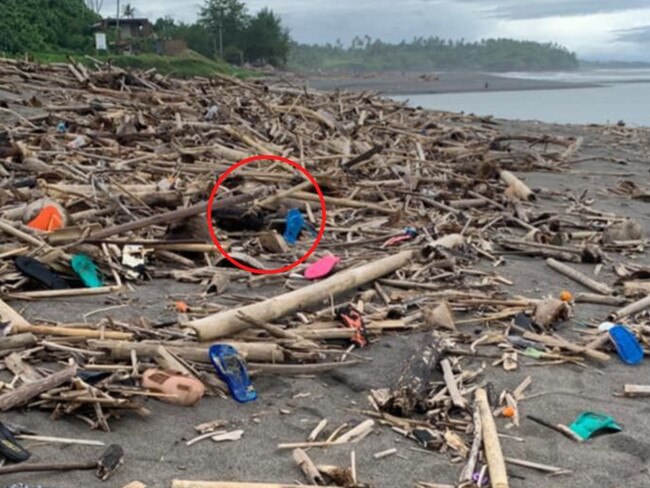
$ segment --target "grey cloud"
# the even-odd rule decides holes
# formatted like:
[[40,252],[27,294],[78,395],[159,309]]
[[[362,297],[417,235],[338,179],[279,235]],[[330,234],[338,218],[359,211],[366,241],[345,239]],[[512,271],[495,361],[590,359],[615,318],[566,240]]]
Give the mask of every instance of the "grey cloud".
[[617,41],[634,43],[641,44],[650,44],[650,24],[645,26],[637,27],[636,28],[624,29],[615,31]]
[[485,15],[499,18],[518,19],[525,19],[544,18],[558,16],[575,16],[617,12],[638,9],[642,9],[650,7],[648,0],[455,0],[461,2],[478,6]]
[[[367,35],[392,43],[419,37],[437,36],[443,38],[475,40],[482,38],[500,36],[509,21],[531,19],[531,25],[550,17],[561,16],[586,16],[599,13],[610,14],[637,9],[646,9],[650,13],[650,0],[244,0],[252,13],[268,6],[280,15],[296,41],[308,43],[334,43],[338,37],[347,45],[353,37]],[[649,54],[640,48],[650,41],[650,27],[611,32],[624,49],[612,50],[600,40],[592,44],[585,38],[576,38],[576,44],[572,46],[570,34],[561,31],[561,38],[570,49],[577,49],[579,55],[597,56],[599,52],[608,58],[621,58],[632,56],[645,59]],[[138,14],[153,19],[169,15],[174,19],[189,22],[195,20],[203,0],[120,0],[124,3],[130,1],[137,8]],[[104,15],[115,15],[116,0],[105,0]],[[534,32],[539,32],[543,40],[549,40],[548,29],[532,29],[528,38],[535,40]],[[589,18],[576,19],[576,24],[584,28]]]

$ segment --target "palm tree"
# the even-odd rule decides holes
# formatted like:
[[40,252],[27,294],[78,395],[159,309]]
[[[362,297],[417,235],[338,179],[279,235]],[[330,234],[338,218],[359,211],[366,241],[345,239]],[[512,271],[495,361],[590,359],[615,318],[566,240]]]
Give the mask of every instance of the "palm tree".
[[123,16],[126,18],[133,18],[135,14],[135,8],[129,3],[128,3],[124,5],[123,10]]

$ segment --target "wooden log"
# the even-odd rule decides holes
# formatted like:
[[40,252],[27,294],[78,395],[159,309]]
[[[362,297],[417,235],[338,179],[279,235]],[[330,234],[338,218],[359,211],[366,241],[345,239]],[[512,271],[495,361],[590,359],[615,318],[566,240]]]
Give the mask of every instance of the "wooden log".
[[467,405],[465,400],[460,393],[452,370],[451,365],[448,359],[444,359],[440,362],[443,372],[443,377],[453,403],[457,407],[465,409]]
[[[325,199],[328,206],[332,205],[332,206],[348,208],[358,208],[374,210],[381,213],[390,214],[396,213],[399,209],[391,209],[388,205],[354,200],[348,198],[326,197]],[[310,193],[302,191],[298,191],[293,194],[294,198],[305,201],[320,202],[319,196],[314,193]]]
[[28,326],[21,326],[16,328],[17,332],[28,332],[39,335],[49,335],[71,337],[104,339],[127,340],[131,339],[133,335],[132,333],[91,329],[67,327],[26,325]]
[[589,293],[576,293],[573,300],[577,303],[589,303],[605,305],[614,305],[619,306],[627,302],[626,298],[621,297],[609,296],[597,294]]
[[624,384],[624,395],[627,397],[650,397],[650,385]]
[[468,457],[468,459],[459,476],[459,483],[462,487],[466,483],[470,483],[474,474],[476,465],[478,461],[483,437],[482,436],[482,428],[481,415],[478,407],[476,405],[473,411],[474,434],[471,448]]
[[312,461],[304,450],[300,449],[295,449],[292,454],[295,463],[296,463],[303,473],[308,482],[317,485],[324,485],[324,479]]
[[[213,481],[200,481],[178,480],[172,480],[172,488],[316,488],[321,485],[315,485],[271,483],[251,482],[235,482]],[[339,488],[335,486],[320,487],[323,488]]]
[[0,318],[5,322],[9,322],[14,328],[25,327],[29,327],[30,323],[25,319],[14,309],[4,301],[0,298]]
[[570,351],[583,354],[593,359],[601,361],[607,361],[611,358],[605,353],[582,346],[571,343],[564,339],[559,337],[537,334],[528,331],[523,334],[524,339],[527,339],[541,343],[551,347],[558,347],[566,349]]
[[238,317],[240,311],[257,320],[268,322],[279,318],[298,310],[313,306],[328,298],[350,290],[390,273],[406,265],[415,255],[415,251],[404,251],[397,254],[354,268],[343,271],[327,279],[291,292],[268,299],[257,303],[225,311],[200,319],[189,322],[186,325],[195,329],[201,340],[210,340],[222,337],[226,337],[249,328],[251,324]]
[[1,338],[0,339],[0,351],[4,350],[19,349],[26,349],[32,347],[36,344],[37,340],[36,336],[31,333],[21,333]]
[[580,272],[552,258],[548,258],[546,261],[547,265],[553,269],[588,288],[603,295],[612,295],[615,291],[608,286],[595,280]]
[[523,183],[519,178],[509,171],[504,170],[500,172],[500,177],[508,186],[507,192],[508,196],[511,196],[523,200],[534,200],[535,196],[528,186]]
[[52,290],[43,290],[7,293],[6,296],[11,298],[29,300],[69,297],[90,296],[118,292],[122,290],[122,285],[115,285],[113,286],[105,286],[93,288],[54,289]]
[[[114,341],[106,340],[89,340],[88,343],[91,349],[100,349],[110,351],[111,357],[120,360],[130,359],[131,351],[135,351],[140,358],[151,358],[157,356],[157,348],[163,344],[169,351],[184,359],[207,364],[211,363],[208,352],[210,344],[191,346],[166,344],[160,341],[147,342]],[[236,349],[247,361],[271,362],[283,362],[285,358],[284,352],[281,347],[273,343],[251,343],[232,341],[223,341]]]
[[22,405],[28,402],[32,399],[40,394],[58,386],[70,380],[76,376],[77,372],[77,366],[73,365],[66,368],[35,382],[25,384],[15,389],[0,396],[0,410],[6,411],[14,407]]
[[478,388],[475,394],[475,400],[480,413],[483,436],[483,443],[489,471],[492,488],[508,488],[509,485],[505,463],[498,436],[496,427],[485,388]]
[[552,424],[552,423],[533,415],[528,414],[526,417],[531,420],[539,424],[557,432],[574,441],[579,443],[583,443],[583,439],[576,434],[567,426],[563,424]]
[[[83,241],[98,241],[112,236],[147,227],[160,224],[168,224],[169,222],[186,219],[193,216],[198,215],[206,211],[208,202],[204,201],[184,208],[163,213],[144,218],[123,224],[113,226],[96,233],[91,234]],[[213,204],[213,210],[237,205],[249,202],[255,199],[256,194],[243,194],[237,196],[215,200]]]
[[344,367],[355,365],[360,362],[355,360],[354,361],[306,364],[281,364],[259,363],[248,363],[249,369],[261,374],[295,375],[315,374],[325,372]]
[[559,474],[561,473],[569,475],[570,471],[565,469],[553,466],[510,457],[506,457],[505,460],[506,463],[518,466],[525,467],[548,473]]
[[630,304],[610,314],[609,317],[610,320],[619,320],[625,317],[632,315],[650,307],[650,294],[644,298]]

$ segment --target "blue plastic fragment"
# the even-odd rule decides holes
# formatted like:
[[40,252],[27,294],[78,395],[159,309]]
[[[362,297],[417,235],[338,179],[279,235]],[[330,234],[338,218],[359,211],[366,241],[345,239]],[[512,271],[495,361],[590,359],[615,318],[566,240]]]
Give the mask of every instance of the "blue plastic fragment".
[[61,134],[62,134],[66,133],[67,129],[67,126],[65,121],[61,121],[57,126],[57,132]]
[[643,360],[644,356],[644,352],[635,335],[630,329],[621,324],[617,324],[612,327],[608,331],[611,339],[615,346],[619,357],[625,364],[632,365],[640,364]]
[[245,403],[253,401],[257,399],[257,394],[250,379],[245,363],[235,348],[226,344],[213,344],[209,350],[209,356],[212,363],[215,368],[220,379],[226,383],[234,399],[240,403]]
[[297,242],[300,233],[305,226],[305,221],[303,216],[300,211],[296,208],[289,209],[286,219],[286,224],[285,231],[283,235],[284,239],[288,244],[293,245]]
[[412,238],[413,238],[417,237],[418,233],[417,229],[413,227],[406,227],[404,230],[404,234],[409,236]]

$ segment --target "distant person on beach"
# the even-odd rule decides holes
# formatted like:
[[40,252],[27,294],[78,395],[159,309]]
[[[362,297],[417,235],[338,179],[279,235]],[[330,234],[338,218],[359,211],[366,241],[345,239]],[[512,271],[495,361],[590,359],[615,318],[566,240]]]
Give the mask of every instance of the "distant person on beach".
[[489,82],[486,81],[484,85],[484,89],[487,90],[489,87]]

